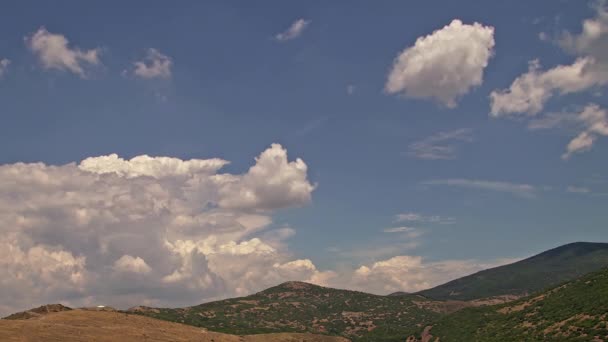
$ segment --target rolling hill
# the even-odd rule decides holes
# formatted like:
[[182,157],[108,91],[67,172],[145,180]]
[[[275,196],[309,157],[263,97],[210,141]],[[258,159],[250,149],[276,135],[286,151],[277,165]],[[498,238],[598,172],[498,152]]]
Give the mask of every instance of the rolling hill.
[[468,308],[446,316],[425,330],[427,341],[434,341],[438,338],[441,342],[458,341],[519,341],[608,341],[608,269],[604,269],[540,293],[503,305]]
[[[283,333],[248,336],[241,336],[212,332],[200,328],[116,311],[71,309],[56,304],[34,309],[35,315],[22,315],[22,319],[14,315],[9,319],[0,319],[0,341],[52,341],[81,342],[96,341],[105,342],[124,341],[191,342],[298,342],[302,341],[313,342],[347,342],[347,339],[329,336],[306,334]],[[62,307],[57,311],[53,311],[58,307]],[[50,308],[51,312],[45,309]]]
[[608,265],[608,243],[598,243],[578,242],[561,246],[520,261],[507,265],[481,271],[417,293],[434,300],[472,300],[505,295],[524,296],[577,278],[590,272],[596,271]]
[[479,272],[415,294],[399,292],[384,297],[355,291],[333,289],[300,282],[288,282],[246,297],[229,299],[183,308],[154,308],[142,307],[132,308],[131,312],[156,318],[202,327],[215,331],[234,334],[251,334],[281,332],[305,332],[341,336],[360,341],[395,341],[420,332],[421,327],[429,326],[447,314],[466,308],[494,305],[511,301],[573,279],[608,265],[608,243],[573,243],[550,250],[515,263]]
[[304,332],[343,336],[353,340],[384,341],[400,340],[440,317],[443,306],[415,295],[393,296],[380,296],[360,292],[328,288],[301,282],[288,282],[249,296],[218,301],[180,309],[136,307],[131,312],[162,319],[206,328],[210,330],[235,334],[246,334],[280,332]]

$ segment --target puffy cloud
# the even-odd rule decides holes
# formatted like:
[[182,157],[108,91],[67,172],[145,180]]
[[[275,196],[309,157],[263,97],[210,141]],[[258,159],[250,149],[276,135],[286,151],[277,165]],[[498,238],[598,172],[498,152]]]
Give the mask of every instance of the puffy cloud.
[[587,55],[595,59],[601,63],[608,61],[608,11],[605,0],[594,2],[593,6],[596,12],[596,17],[584,20],[582,24],[582,29],[579,35],[569,32],[565,32],[559,42],[562,47],[568,51],[576,54]]
[[125,160],[119,157],[115,153],[107,156],[93,157],[85,159],[79,164],[79,168],[86,171],[102,174],[107,173],[112,173],[129,178],[144,176],[148,176],[156,178],[171,177],[182,175],[186,176],[196,174],[214,174],[229,162],[218,158],[202,160],[198,159],[185,161],[177,158],[165,157],[152,157],[145,155],[137,156],[129,160]]
[[474,87],[481,85],[483,80],[483,72],[492,56],[495,43],[494,38],[494,28],[476,23],[470,25],[464,24],[459,20],[453,20],[450,24],[426,36],[418,38],[413,46],[406,48],[395,60],[384,89],[390,94],[396,94],[400,93],[413,98],[432,98],[450,108],[456,107],[458,98],[466,94]]
[[448,160],[456,158],[456,147],[454,143],[459,142],[469,142],[473,141],[472,134],[472,129],[464,128],[446,132],[441,132],[409,145],[408,148],[408,155],[419,159],[436,160]]
[[459,179],[440,179],[436,180],[426,181],[422,184],[429,185],[445,185],[449,186],[469,188],[492,191],[505,192],[524,197],[534,197],[537,189],[531,185],[506,182],[481,180]]
[[277,144],[273,144],[270,148],[265,151],[256,159],[256,164],[241,178],[223,178],[220,182],[224,184],[220,189],[221,198],[218,204],[224,208],[259,209],[268,209],[302,205],[309,202],[314,187],[307,179],[307,165],[299,158],[291,162],[287,161],[287,151]]
[[84,295],[84,290],[87,283],[87,275],[85,267],[86,261],[85,256],[76,256],[60,247],[40,244],[34,244],[30,241],[18,241],[16,234],[5,234],[0,240],[0,292],[4,301],[0,307],[5,315],[10,309],[39,306],[38,298],[62,298],[67,299]]
[[44,27],[42,27],[30,37],[25,38],[26,44],[31,51],[37,55],[42,65],[46,69],[54,69],[73,72],[81,77],[85,78],[84,64],[97,65],[101,63],[99,57],[101,49],[97,48],[83,51],[76,47],[70,48],[68,39],[65,36],[48,32]]
[[3,58],[1,59],[0,60],[0,77],[2,77],[5,73],[7,69],[10,64],[11,63],[9,59]]
[[[0,165],[0,297],[4,298],[2,314],[48,302],[62,301],[74,305],[106,304],[121,307],[140,304],[155,305],[189,305],[214,298],[246,294],[288,280],[320,281],[329,277],[330,273],[318,271],[309,260],[295,260],[290,257],[282,240],[294,234],[292,229],[283,228],[267,243],[259,235],[272,221],[271,213],[278,208],[308,203],[314,187],[307,182],[306,166],[302,160],[288,162],[286,150],[275,144],[258,157],[255,165],[244,174],[226,174],[219,171],[227,162],[221,159],[183,160],[175,158],[140,156],[126,160],[115,155],[87,158],[81,162],[55,166],[41,163]],[[242,201],[236,197],[249,192],[252,197]]]
[[128,255],[124,255],[114,263],[114,269],[118,271],[126,272],[141,273],[148,273],[152,270],[143,259],[139,257],[135,257]]
[[300,36],[310,23],[311,21],[300,18],[293,22],[289,28],[285,31],[275,35],[275,39],[280,42],[284,42],[287,41],[292,40]]
[[136,76],[147,79],[158,78],[170,78],[172,74],[171,70],[173,63],[172,59],[153,48],[149,48],[146,56],[143,60],[134,62],[134,68],[133,72]]
[[[582,30],[580,34],[565,32],[559,43],[565,50],[577,56],[576,60],[570,65],[560,65],[542,72],[538,60],[531,61],[528,72],[516,78],[508,89],[493,91],[490,96],[491,104],[491,115],[496,117],[524,113],[530,115],[534,115],[540,112],[548,100],[554,95],[581,92],[596,86],[602,86],[608,84],[608,14],[604,1],[598,1],[595,6],[596,14],[594,18],[585,20],[582,25]],[[581,143],[585,140],[581,137]]]
[[593,72],[597,66],[597,61],[590,57],[581,57],[570,65],[560,65],[546,71],[540,71],[540,65],[537,59],[530,63],[528,72],[516,78],[507,90],[495,90],[490,94],[491,104],[491,115],[496,117],[518,113],[526,113],[530,115],[534,115],[541,111],[548,99],[556,93],[563,94],[578,92],[597,85],[603,85],[608,83],[608,72],[601,68]]

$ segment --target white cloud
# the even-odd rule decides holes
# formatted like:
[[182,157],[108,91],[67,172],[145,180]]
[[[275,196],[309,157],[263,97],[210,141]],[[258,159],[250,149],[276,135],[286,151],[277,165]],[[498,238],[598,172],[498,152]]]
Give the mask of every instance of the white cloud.
[[162,54],[158,49],[150,48],[147,52],[146,56],[143,60],[134,62],[134,68],[133,72],[136,76],[147,79],[157,78],[161,78],[165,79],[170,78],[172,74],[171,70],[173,63],[172,59],[166,55]]
[[152,270],[143,259],[139,257],[135,257],[128,255],[124,255],[114,263],[114,269],[118,271],[126,272],[139,273],[148,273]]
[[1,59],[0,60],[0,78],[5,74],[7,69],[11,62],[7,59],[5,58]]
[[536,193],[536,189],[534,186],[526,184],[521,184],[506,182],[481,180],[459,179],[440,179],[436,180],[426,181],[421,184],[428,185],[442,185],[477,189],[484,190],[501,192],[505,192],[524,197],[534,197]]
[[607,111],[594,104],[589,104],[577,115],[577,119],[583,127],[583,131],[570,141],[566,148],[566,152],[561,157],[568,160],[574,153],[578,153],[590,150],[598,136],[608,136],[608,115]]
[[291,162],[287,161],[287,151],[277,144],[273,144],[256,159],[256,163],[243,177],[237,178],[226,177],[218,181],[223,184],[220,189],[221,198],[219,204],[222,208],[261,209],[268,209],[303,205],[309,202],[311,198],[311,194],[315,187],[307,181],[307,165],[299,158]]
[[593,5],[596,15],[594,18],[583,20],[581,34],[573,34],[570,32],[565,32],[558,43],[566,50],[574,54],[585,55],[589,56],[601,63],[606,63],[608,60],[608,10],[605,0],[595,1]]
[[542,72],[538,60],[531,61],[528,72],[516,78],[508,89],[493,91],[490,96],[491,104],[491,115],[495,117],[517,114],[523,114],[534,115],[542,111],[546,102],[553,96],[584,91],[594,87],[608,84],[608,13],[605,6],[605,1],[598,1],[595,7],[596,17],[583,21],[581,33],[577,35],[566,31],[559,43],[565,50],[578,56],[572,64],[560,65]]
[[441,132],[409,145],[408,148],[408,155],[419,159],[436,160],[448,160],[456,158],[456,142],[473,142],[472,130],[467,128],[463,128],[446,132]]
[[43,26],[38,31],[31,36],[25,39],[26,44],[31,51],[38,56],[40,62],[45,69],[54,69],[73,72],[81,77],[87,77],[83,65],[97,65],[101,64],[99,57],[101,51],[100,47],[84,51],[76,47],[70,47],[69,42],[65,36],[48,32]]
[[285,31],[275,35],[275,39],[278,41],[283,42],[287,41],[292,40],[300,36],[303,32],[309,25],[311,21],[300,18],[293,22],[289,28]]
[[[193,304],[214,298],[246,294],[289,280],[322,281],[331,277],[331,273],[319,271],[309,260],[292,259],[283,241],[293,235],[293,229],[285,228],[277,230],[274,238],[264,242],[262,232],[272,221],[272,214],[277,208],[307,204],[314,187],[308,183],[305,164],[301,159],[288,163],[286,151],[276,143],[258,157],[255,165],[245,174],[219,173],[220,168],[228,163],[222,159],[184,160],[173,158],[141,156],[126,160],[114,155],[88,158],[79,163],[54,166],[41,163],[0,165],[0,297],[4,299],[1,314],[50,302],[62,301],[76,306],[100,303],[122,307],[139,304],[176,306]],[[244,200],[237,198],[241,194],[252,194]]]
[[196,174],[213,174],[230,162],[218,158],[201,160],[197,159],[184,161],[178,158],[164,157],[151,157],[147,155],[137,156],[129,160],[124,160],[114,153],[106,156],[94,157],[85,159],[79,164],[79,168],[86,171],[102,174],[112,173],[129,178],[144,176],[159,178],[179,176],[190,176]]
[[556,93],[565,94],[583,91],[597,85],[603,85],[608,83],[608,72],[598,70],[598,72],[588,72],[597,67],[595,60],[590,57],[581,57],[570,65],[560,65],[546,71],[540,71],[540,65],[537,59],[531,62],[528,72],[515,79],[508,90],[494,90],[490,95],[491,105],[491,115],[495,117],[520,113],[525,113],[529,115],[534,115],[540,112],[548,100]]
[[470,25],[464,24],[459,20],[453,20],[450,24],[426,36],[418,38],[413,46],[406,48],[395,60],[386,82],[385,89],[389,94],[400,94],[414,98],[432,98],[450,108],[456,107],[458,98],[466,94],[474,87],[481,85],[483,80],[483,72],[493,54],[494,43],[494,28],[476,23]]
[[486,262],[481,262],[477,260],[449,260],[433,262],[427,262],[419,256],[400,255],[368,265],[364,265],[355,270],[351,279],[341,279],[341,281],[348,282],[349,288],[367,291],[378,294],[387,294],[397,291],[414,292],[429,288],[459,277],[473,273],[486,268],[493,267],[515,261],[511,259],[503,259]]

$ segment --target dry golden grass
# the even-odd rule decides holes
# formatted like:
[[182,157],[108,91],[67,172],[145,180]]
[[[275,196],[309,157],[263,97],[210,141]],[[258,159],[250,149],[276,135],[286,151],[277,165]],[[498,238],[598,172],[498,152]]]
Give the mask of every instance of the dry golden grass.
[[240,336],[211,332],[203,329],[181,324],[163,321],[143,316],[114,312],[79,310],[73,310],[44,315],[32,319],[22,320],[0,320],[0,341],[64,341],[68,342],[85,341],[98,341],[102,342],[119,341],[176,341],[219,342],[260,342],[264,341],[273,342],[283,341],[288,342],[341,342],[349,340],[343,338],[308,334],[296,334],[288,333]]

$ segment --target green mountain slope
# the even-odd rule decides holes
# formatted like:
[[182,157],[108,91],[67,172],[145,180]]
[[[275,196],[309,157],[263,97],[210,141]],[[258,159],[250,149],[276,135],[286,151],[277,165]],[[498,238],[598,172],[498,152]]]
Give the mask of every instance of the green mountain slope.
[[318,334],[339,335],[353,340],[368,341],[399,341],[416,332],[419,328],[435,320],[441,315],[437,310],[425,309],[424,303],[432,303],[417,296],[409,295],[391,297],[374,295],[361,292],[333,289],[300,282],[289,282],[268,289],[250,296],[213,302],[192,307],[177,309],[135,307],[131,312],[171,321],[203,327],[215,331],[236,334],[247,334],[281,332],[313,332]]
[[441,342],[458,341],[576,341],[608,341],[608,268],[598,272],[587,275],[545,292],[506,304],[486,307],[468,308],[446,316],[433,325],[430,331],[432,342],[438,337]]
[[608,265],[608,243],[595,243],[577,242],[558,247],[515,263],[482,271],[418,293],[426,297],[439,300],[470,300],[503,295],[527,295],[579,277],[590,272],[596,271]]

